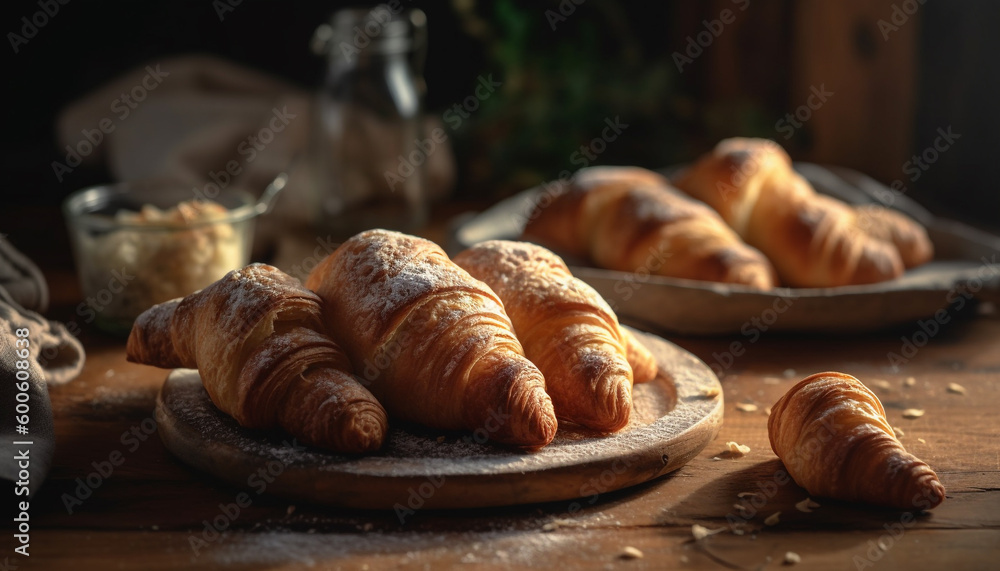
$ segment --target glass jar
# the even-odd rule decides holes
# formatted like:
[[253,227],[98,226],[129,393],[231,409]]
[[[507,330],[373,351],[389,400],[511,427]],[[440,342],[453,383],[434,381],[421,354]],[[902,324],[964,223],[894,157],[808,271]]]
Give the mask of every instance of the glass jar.
[[371,10],[348,9],[336,12],[329,23],[318,27],[313,38],[313,50],[327,58],[325,81],[317,97],[316,116],[309,153],[319,204],[317,228],[339,242],[368,228],[385,228],[412,233],[426,223],[427,211],[423,166],[433,149],[421,144],[420,113],[424,85],[421,75],[426,49],[426,19],[422,11],[395,9],[386,3]]
[[189,186],[169,181],[135,181],[85,188],[70,195],[63,204],[84,300],[76,309],[83,321],[115,335],[128,336],[135,317],[153,305],[190,294],[218,280],[229,271],[245,266],[249,260],[255,218],[263,212],[248,193],[228,188],[208,202],[194,200]]

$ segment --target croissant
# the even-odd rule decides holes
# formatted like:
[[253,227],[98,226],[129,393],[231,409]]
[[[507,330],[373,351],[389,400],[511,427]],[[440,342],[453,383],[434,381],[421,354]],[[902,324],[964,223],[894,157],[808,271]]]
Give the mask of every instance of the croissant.
[[636,167],[592,167],[578,171],[570,182],[557,184],[551,194],[544,197],[528,218],[523,237],[576,257],[589,257],[596,265],[614,270],[709,281],[743,284],[760,289],[768,289],[774,286],[774,270],[764,255],[746,245],[710,208],[685,196],[671,187],[666,179],[657,173]]
[[886,419],[883,407],[875,394],[856,378],[843,373],[828,372],[811,375],[794,386],[773,407],[767,424],[771,448],[783,462],[794,480],[811,494],[855,502],[862,502],[906,510],[934,508],[944,500],[945,490],[934,471],[925,463],[904,450]]
[[349,239],[310,272],[306,285],[325,299],[324,316],[331,329],[344,333],[343,340],[356,369],[363,370],[372,390],[393,417],[435,428],[484,431],[495,441],[527,448],[541,447],[553,439],[558,425],[541,371],[526,358],[499,298],[489,287],[452,262],[441,248],[428,240],[384,230],[368,230]]
[[633,372],[633,379],[634,383],[644,383],[653,380],[658,374],[658,365],[654,357],[645,346],[638,341],[633,334],[626,329],[622,327],[620,331],[625,342],[626,356],[628,362]]
[[323,332],[320,298],[293,278],[270,266],[256,263],[230,273],[199,292],[154,306],[138,317],[127,340],[127,360],[165,368],[197,368],[212,402],[244,427],[260,430],[279,426],[308,444],[341,452],[359,453],[379,449],[387,433],[387,415],[373,395],[350,374],[351,364],[342,349]]
[[817,194],[807,181],[793,170],[788,154],[777,144],[770,140],[734,138],[721,141],[712,152],[704,156],[674,180],[677,187],[717,210],[725,221],[748,243],[766,254],[774,264],[783,283],[796,287],[828,287],[879,282],[897,277],[908,267],[914,267],[932,259],[933,247],[924,229],[913,220],[900,213],[880,208],[877,214],[871,207],[861,210],[829,197]]
[[523,242],[493,240],[474,245],[454,258],[455,263],[492,288],[501,300],[527,356],[542,372],[557,418],[600,431],[613,432],[627,425],[632,406],[631,399],[633,372],[627,358],[625,340],[615,314],[599,294],[586,284],[572,275],[561,258],[542,247]]

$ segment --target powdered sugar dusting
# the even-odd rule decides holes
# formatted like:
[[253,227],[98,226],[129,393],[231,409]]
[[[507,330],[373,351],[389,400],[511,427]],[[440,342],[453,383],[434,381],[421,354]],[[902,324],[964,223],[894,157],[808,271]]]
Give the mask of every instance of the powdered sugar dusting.
[[[644,334],[636,334],[650,347],[662,369],[674,382],[663,378],[634,388],[632,421],[623,431],[606,436],[576,431],[562,425],[554,442],[536,452],[521,452],[492,444],[467,433],[451,433],[394,423],[384,448],[375,454],[362,457],[339,456],[315,449],[297,449],[287,444],[291,437],[280,434],[248,431],[217,410],[210,402],[195,371],[183,370],[175,372],[167,382],[159,404],[160,414],[171,418],[165,429],[173,425],[189,428],[200,439],[182,448],[170,448],[184,460],[195,455],[189,450],[211,444],[213,449],[226,449],[238,456],[262,463],[276,459],[287,465],[313,470],[317,481],[322,481],[324,473],[364,476],[383,479],[443,476],[489,477],[504,474],[508,477],[542,477],[545,470],[597,461],[611,462],[631,453],[647,451],[717,412],[721,399],[707,400],[699,397],[705,386],[718,387],[718,381],[707,367],[691,355],[671,344]],[[226,478],[225,467],[214,464],[199,467]],[[280,479],[268,490],[277,493],[296,491],[280,489]],[[445,485],[438,494],[447,494]],[[239,481],[241,475],[228,474]]]

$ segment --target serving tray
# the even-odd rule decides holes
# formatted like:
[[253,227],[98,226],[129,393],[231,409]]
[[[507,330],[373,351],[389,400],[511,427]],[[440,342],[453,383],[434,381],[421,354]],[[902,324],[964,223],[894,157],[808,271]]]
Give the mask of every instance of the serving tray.
[[395,510],[402,516],[421,508],[459,508],[496,506],[565,500],[593,501],[603,493],[632,486],[677,470],[700,452],[718,433],[723,417],[723,398],[719,381],[709,367],[688,352],[656,336],[632,330],[638,339],[651,350],[660,367],[657,379],[634,387],[632,420],[624,430],[611,435],[584,433],[562,425],[553,443],[536,452],[522,452],[488,443],[482,434],[445,433],[411,426],[393,426],[381,452],[365,456],[344,456],[299,446],[288,436],[246,430],[213,406],[195,369],[176,369],[169,375],[157,399],[156,414],[160,435],[167,448],[184,462],[241,488],[334,506]]
[[[952,305],[957,310],[981,300],[1000,301],[1000,237],[933,215],[907,197],[854,170],[797,162],[794,167],[819,191],[853,204],[887,203],[924,224],[935,247],[935,260],[905,273],[901,278],[876,284],[827,288],[776,288],[765,292],[739,285],[632,274],[587,266],[567,258],[572,272],[595,288],[625,321],[645,328],[687,334],[741,334],[753,337],[768,331],[855,332],[873,330],[934,317],[935,313]],[[545,190],[539,186],[502,201],[480,214],[464,217],[455,224],[446,249],[453,255],[478,242],[493,239],[519,239],[526,220]],[[660,170],[668,177],[682,169],[681,165]]]

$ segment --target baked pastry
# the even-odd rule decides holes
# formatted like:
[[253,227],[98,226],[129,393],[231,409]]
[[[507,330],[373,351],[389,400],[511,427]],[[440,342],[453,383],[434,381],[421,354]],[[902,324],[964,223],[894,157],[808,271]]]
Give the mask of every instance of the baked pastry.
[[794,386],[773,406],[767,423],[771,448],[785,465],[795,482],[813,495],[855,502],[861,502],[906,510],[929,509],[941,504],[946,492],[934,471],[925,463],[906,451],[896,438],[878,398],[858,379],[843,373],[827,372],[811,375]]
[[673,180],[677,187],[717,210],[725,221],[749,244],[766,254],[776,268],[782,283],[795,287],[826,287],[873,283],[899,277],[906,267],[914,267],[932,259],[933,247],[923,228],[913,220],[898,212],[868,207],[860,210],[830,197],[817,194],[807,181],[794,171],[787,153],[777,144],[770,140],[735,138],[725,140]]
[[484,429],[494,441],[529,448],[541,447],[553,439],[558,425],[541,371],[526,358],[499,298],[489,287],[452,262],[440,247],[427,240],[387,230],[369,230],[350,238],[312,270],[306,284],[325,300],[324,313],[327,325],[339,333],[356,368],[363,371],[371,389],[392,417],[441,429],[468,430]]
[[253,263],[243,269],[229,272],[222,279],[191,295],[153,306],[138,317],[127,342],[127,360],[165,368],[197,368],[212,402],[242,426],[255,429],[282,428],[305,443],[340,452],[362,453],[380,448],[388,428],[386,413],[374,396],[352,376],[350,363],[342,349],[323,330],[320,297],[274,267]]
[[547,394],[551,397],[557,418],[600,431],[613,432],[627,426],[632,406],[633,371],[627,359],[627,343],[614,313],[600,295],[584,282],[572,276],[562,259],[545,248],[525,242],[494,240],[477,244],[454,257],[455,263],[492,288],[501,300],[527,356],[544,374]]
[[774,270],[763,254],[746,245],[720,218],[716,212],[673,189],[662,175],[636,167],[592,167],[579,170],[569,182],[557,184],[528,217],[523,237],[575,257],[588,258],[598,266],[614,270],[690,279],[741,284],[766,290],[774,285]]
[[643,383],[651,381],[659,374],[658,365],[654,357],[645,346],[642,345],[628,329],[621,327],[620,330],[625,343],[626,354],[627,360],[633,371],[633,379],[634,383]]

